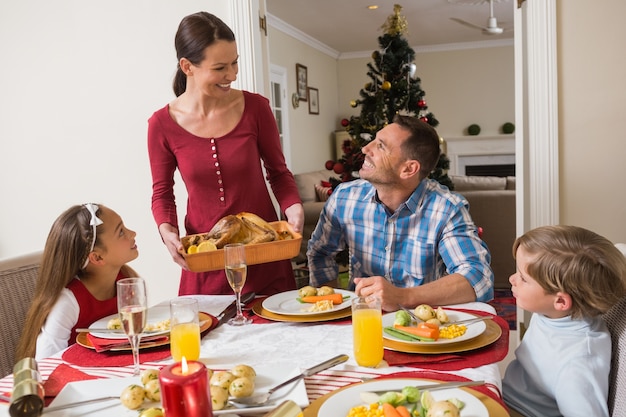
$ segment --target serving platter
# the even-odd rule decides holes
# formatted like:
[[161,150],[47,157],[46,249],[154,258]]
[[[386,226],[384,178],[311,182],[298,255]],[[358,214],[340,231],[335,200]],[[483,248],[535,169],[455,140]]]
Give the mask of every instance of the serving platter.
[[[125,378],[98,379],[68,383],[49,406],[58,406],[79,401],[108,396],[119,396],[125,387],[132,384],[141,385],[140,377],[129,377]],[[281,402],[288,399],[293,401],[303,408],[307,406],[309,402],[304,380],[301,380],[295,384],[277,391],[269,405],[244,409],[226,409],[213,411],[213,416],[232,415],[264,414],[272,410]],[[137,417],[139,411],[127,409],[118,399],[110,401],[46,413],[46,417],[60,417],[77,416],[104,417],[116,416],[123,417]],[[255,382],[255,392],[265,392],[272,387],[285,380],[300,373],[300,369],[288,364],[284,367],[279,368],[266,366],[254,366],[257,376]],[[142,405],[146,408],[151,407],[162,407],[160,402],[146,402]]]
[[[156,336],[154,340],[150,340],[156,334],[150,334],[150,339],[140,342],[140,349],[145,349],[168,345],[169,343],[169,331],[158,334],[162,337]],[[199,320],[201,324],[200,328],[200,332],[203,333],[215,327],[218,322],[217,318],[207,313],[199,312]],[[87,336],[88,332],[82,332],[77,335],[76,342],[82,346],[91,349],[95,349],[95,347],[91,341]],[[108,350],[112,351],[128,351],[132,350],[126,345],[121,347],[115,347]],[[114,339],[106,335],[105,339],[113,339],[113,341],[117,340],[122,341],[118,338]]]
[[336,311],[327,312],[317,315],[308,315],[304,316],[300,315],[289,315],[277,314],[266,310],[259,301],[252,306],[252,311],[258,316],[272,321],[289,322],[300,322],[309,323],[329,321],[346,318],[351,316],[351,308],[344,309]]
[[[320,397],[311,403],[304,411],[304,417],[344,417],[348,414],[348,410],[353,407],[364,403],[360,400],[360,393],[364,391],[385,390],[396,390],[408,385],[424,385],[440,382],[431,380],[415,378],[384,378],[346,386]],[[466,402],[466,406],[461,411],[461,416],[482,417],[509,417],[508,413],[498,402],[486,395],[470,388],[455,388],[431,392],[436,400],[454,397]]]
[[[437,346],[453,344],[470,340],[482,334],[486,329],[485,321],[482,321],[470,324],[466,326],[466,332],[461,336],[451,339],[445,339],[441,338],[435,341],[421,341],[417,340],[413,341],[407,341],[388,334],[383,331],[383,338],[394,341],[403,342],[408,345],[423,346]],[[464,312],[449,310],[444,310],[448,316],[450,322],[476,318],[478,316]],[[383,327],[392,327],[395,319],[395,312],[383,314]]]
[[308,303],[298,302],[299,294],[298,290],[293,290],[280,293],[270,296],[263,300],[262,304],[263,308],[269,312],[282,315],[299,316],[315,316],[345,309],[351,308],[351,301],[356,295],[354,292],[341,289],[335,289],[335,293],[341,293],[345,300],[340,304],[334,306],[333,310],[312,312],[307,310],[314,304]]
[[432,354],[453,353],[469,351],[487,346],[497,341],[502,334],[502,330],[499,325],[492,320],[485,320],[486,330],[478,336],[469,340],[452,344],[437,345],[435,344],[413,344],[409,342],[394,340],[383,338],[383,345],[385,349],[408,353]]

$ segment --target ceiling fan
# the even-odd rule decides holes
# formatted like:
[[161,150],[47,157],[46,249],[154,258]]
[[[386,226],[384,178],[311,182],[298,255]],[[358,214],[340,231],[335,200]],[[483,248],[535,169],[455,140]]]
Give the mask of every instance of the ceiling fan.
[[[498,23],[493,11],[493,0],[489,0],[490,14],[486,26],[481,26],[464,20],[459,18],[450,18],[450,19],[459,23],[466,26],[476,29],[481,30],[483,34],[488,35],[499,35],[504,32],[504,28],[498,26]],[[486,0],[481,1],[486,3]]]

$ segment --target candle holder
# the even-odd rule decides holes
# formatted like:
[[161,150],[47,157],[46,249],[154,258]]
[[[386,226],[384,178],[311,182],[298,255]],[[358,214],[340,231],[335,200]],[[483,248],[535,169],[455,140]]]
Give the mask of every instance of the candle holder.
[[213,417],[211,402],[207,369],[203,363],[195,361],[191,361],[187,362],[183,356],[182,361],[165,367],[160,371],[159,376],[162,403],[165,415],[169,417]]

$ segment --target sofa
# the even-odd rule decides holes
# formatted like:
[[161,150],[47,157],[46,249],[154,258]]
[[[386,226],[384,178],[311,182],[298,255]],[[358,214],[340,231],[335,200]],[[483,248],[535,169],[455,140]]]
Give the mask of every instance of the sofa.
[[[462,194],[468,201],[470,208],[470,213],[476,225],[482,228],[482,237],[491,252],[492,260],[491,265],[494,272],[496,289],[509,289],[510,285],[508,281],[509,276],[515,272],[515,262],[512,256],[512,245],[516,237],[516,226],[515,177],[467,176],[451,176],[456,192]],[[332,170],[319,170],[294,175],[304,207],[304,218],[303,237],[300,254],[293,260],[298,264],[306,262],[306,252],[308,241],[317,223],[321,211],[325,203],[329,188],[326,183],[330,177],[337,177]]]

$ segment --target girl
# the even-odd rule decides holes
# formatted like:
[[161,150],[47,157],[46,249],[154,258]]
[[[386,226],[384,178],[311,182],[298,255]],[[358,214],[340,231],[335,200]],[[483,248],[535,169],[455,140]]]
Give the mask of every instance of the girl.
[[76,328],[87,327],[97,320],[117,312],[116,281],[126,277],[137,276],[136,272],[125,264],[137,258],[138,252],[135,240],[136,233],[126,228],[118,214],[105,206],[89,203],[71,207],[59,216],[53,225],[48,236],[32,303],[26,317],[25,327],[16,350],[16,361],[25,357],[46,358],[76,342]]

